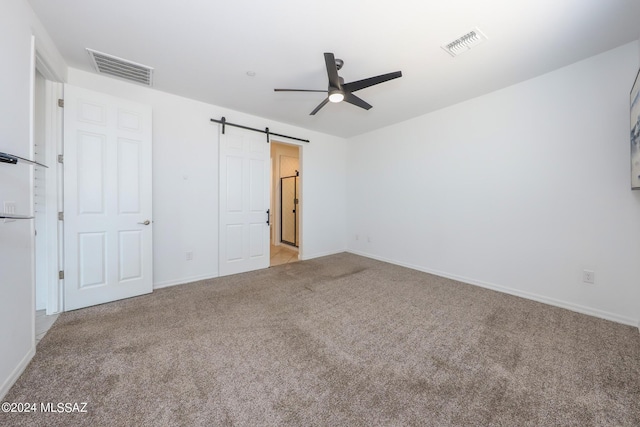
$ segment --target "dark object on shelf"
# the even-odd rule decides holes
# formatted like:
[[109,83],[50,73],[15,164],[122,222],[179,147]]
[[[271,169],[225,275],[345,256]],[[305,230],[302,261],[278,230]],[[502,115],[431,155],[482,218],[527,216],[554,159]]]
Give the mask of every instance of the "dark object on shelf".
[[14,214],[10,214],[0,213],[0,219],[32,219],[35,217],[31,216],[21,215]]
[[14,155],[0,152],[0,162],[4,163],[15,164],[19,162],[24,163],[31,165],[36,166],[47,168],[47,166],[43,164],[33,161]]

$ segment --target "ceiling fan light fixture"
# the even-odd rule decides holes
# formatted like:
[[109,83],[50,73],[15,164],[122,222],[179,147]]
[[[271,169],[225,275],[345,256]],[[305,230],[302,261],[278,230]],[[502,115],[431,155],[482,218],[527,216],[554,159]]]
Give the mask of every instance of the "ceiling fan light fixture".
[[344,93],[338,89],[333,89],[329,91],[329,95],[328,97],[329,101],[334,103],[338,103],[344,100]]

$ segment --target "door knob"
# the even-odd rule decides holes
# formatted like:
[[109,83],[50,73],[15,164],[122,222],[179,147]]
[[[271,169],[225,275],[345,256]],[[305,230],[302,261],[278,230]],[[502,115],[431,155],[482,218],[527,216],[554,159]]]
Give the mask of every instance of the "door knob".
[[145,222],[138,222],[138,224],[145,225],[145,226],[150,225],[151,222],[148,220],[143,221]]

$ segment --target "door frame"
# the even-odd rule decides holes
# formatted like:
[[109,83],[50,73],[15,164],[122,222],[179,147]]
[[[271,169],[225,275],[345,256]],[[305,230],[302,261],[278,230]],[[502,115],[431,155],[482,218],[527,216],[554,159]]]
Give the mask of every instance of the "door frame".
[[[35,88],[35,69],[45,78],[44,132],[45,144],[45,163],[48,167],[45,171],[46,189],[47,187],[46,200],[47,211],[46,216],[46,260],[35,260],[35,262],[46,262],[47,289],[46,310],[47,315],[56,314],[63,311],[62,291],[63,281],[59,279],[63,258],[62,221],[58,221],[57,212],[61,212],[63,199],[62,184],[62,164],[58,163],[58,155],[62,155],[63,143],[63,109],[58,106],[58,99],[63,99],[63,87],[62,78],[55,73],[44,55],[35,48],[33,84]],[[34,313],[35,311],[35,296],[36,288],[34,263],[34,281],[33,285],[34,299]],[[31,124],[32,136],[35,129],[35,121],[32,113]],[[32,151],[34,141],[31,142]],[[36,93],[32,88],[32,94]]]
[[[298,251],[298,259],[303,261],[304,247],[304,181],[305,169],[304,162],[305,144],[294,142],[285,142],[281,140],[276,140],[272,139],[270,142],[285,146],[298,147],[298,153],[299,168],[298,183],[300,197],[296,210],[298,217],[299,228],[298,239],[298,244],[297,248],[291,248]],[[281,202],[280,199],[280,189],[276,188],[271,195],[271,206],[273,206],[272,213],[273,215],[272,224],[274,224],[274,229],[272,235],[275,244],[279,245],[280,236],[281,232],[279,219]],[[280,159],[281,155],[275,155],[271,158],[272,164],[272,179],[280,183],[280,177],[275,175],[280,173]]]

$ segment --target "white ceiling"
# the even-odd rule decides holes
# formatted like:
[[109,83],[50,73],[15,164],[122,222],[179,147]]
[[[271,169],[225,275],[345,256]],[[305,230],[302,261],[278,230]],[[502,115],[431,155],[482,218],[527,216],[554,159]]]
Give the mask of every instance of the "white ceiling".
[[[333,135],[349,137],[427,113],[522,81],[638,39],[640,35],[640,0],[397,0],[393,1],[357,0],[181,0],[28,0],[70,67],[93,71],[85,48],[90,48],[153,67],[155,89]],[[327,105],[315,116],[308,115],[326,96],[321,93],[274,93],[273,88],[326,89],[327,83],[323,52],[331,52],[346,62],[339,74],[348,82],[394,71],[402,71],[404,77],[356,92],[358,96],[374,106],[369,112],[345,103]],[[483,31],[489,39],[455,59],[439,47],[475,28]],[[248,77],[247,71],[255,71],[255,77]]]

